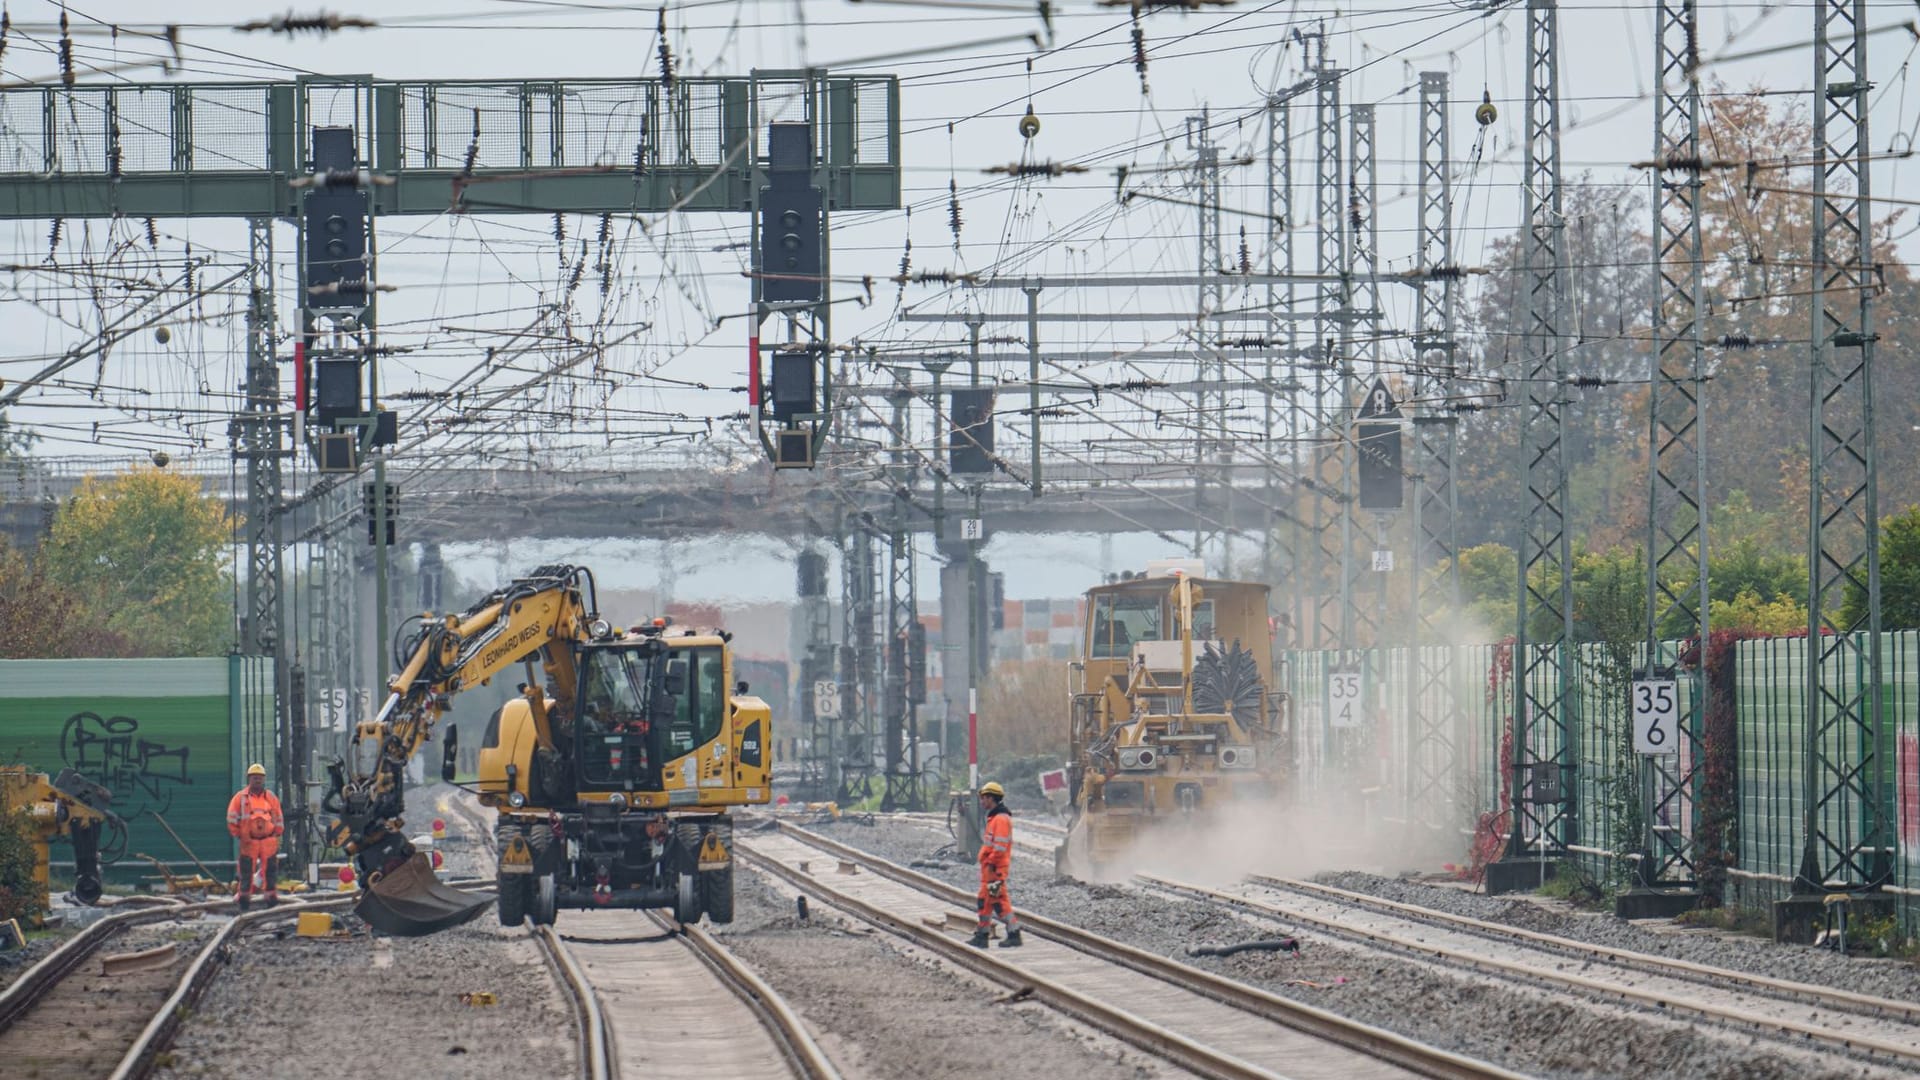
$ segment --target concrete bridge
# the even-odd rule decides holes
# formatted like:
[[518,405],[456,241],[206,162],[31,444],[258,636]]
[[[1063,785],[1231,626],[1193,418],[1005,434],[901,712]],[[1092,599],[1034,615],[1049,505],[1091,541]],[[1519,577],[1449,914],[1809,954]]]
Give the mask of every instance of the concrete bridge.
[[[841,515],[888,523],[898,501],[905,499],[909,529],[958,539],[961,519],[973,516],[974,491],[949,484],[939,501],[933,492],[934,478],[924,471],[884,472],[875,468],[773,471],[764,461],[665,463],[657,456],[632,464],[512,464],[493,467],[392,464],[388,475],[400,488],[400,535],[407,541],[463,541],[499,535],[530,539],[635,536],[678,537],[733,533],[785,536],[834,535]],[[1259,464],[1211,465],[1204,490],[1197,488],[1191,463],[1146,462],[1092,467],[1070,461],[1044,471],[1041,497],[1007,476],[990,477],[979,489],[980,515],[989,533],[1155,532],[1184,545],[1195,530],[1258,533],[1269,525],[1267,475]],[[0,464],[0,532],[17,545],[30,546],[43,534],[55,510],[89,474],[111,473],[124,465],[97,459],[38,459]],[[356,514],[367,475],[322,478],[303,471],[285,498],[288,539],[308,538],[348,522],[325,520],[341,506],[317,493],[345,489]],[[168,468],[197,476],[209,492],[244,511],[245,474],[222,456],[208,455],[170,463]],[[1284,504],[1287,492],[1276,479],[1273,503]]]

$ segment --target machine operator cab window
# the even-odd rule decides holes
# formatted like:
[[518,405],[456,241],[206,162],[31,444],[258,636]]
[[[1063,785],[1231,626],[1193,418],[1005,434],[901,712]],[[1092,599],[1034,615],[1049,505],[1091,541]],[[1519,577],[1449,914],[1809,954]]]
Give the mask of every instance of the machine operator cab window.
[[1134,595],[1101,595],[1096,597],[1089,632],[1089,657],[1093,659],[1123,659],[1131,656],[1133,643],[1161,639],[1162,607],[1160,592],[1156,590],[1150,593]]
[[676,700],[674,716],[668,728],[664,758],[669,760],[683,756],[718,737],[724,723],[728,701],[722,651],[717,645],[673,650],[669,655],[669,662],[684,665],[686,692]]
[[574,729],[581,762],[581,779],[589,784],[630,788],[651,782],[650,727],[645,704],[653,658],[641,649],[594,648],[584,652],[579,715]]
[[595,650],[588,653],[580,719],[587,734],[612,734],[627,730],[645,732],[644,694],[646,683],[647,658],[631,651]]
[[[1209,599],[1193,604],[1193,639],[1197,645],[1203,642],[1217,640],[1214,600]],[[1176,626],[1174,638],[1178,639],[1181,635],[1181,630],[1178,626],[1179,617],[1177,612],[1175,618]]]

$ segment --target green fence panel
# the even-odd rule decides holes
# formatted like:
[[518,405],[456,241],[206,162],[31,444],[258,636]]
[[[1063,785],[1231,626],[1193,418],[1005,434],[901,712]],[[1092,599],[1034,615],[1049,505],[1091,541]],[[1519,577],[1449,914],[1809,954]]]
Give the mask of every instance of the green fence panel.
[[[1296,708],[1294,789],[1297,800],[1327,804],[1352,796],[1354,786],[1374,787],[1382,817],[1406,813],[1415,715],[1441,715],[1451,708],[1460,718],[1452,737],[1453,779],[1462,852],[1480,817],[1501,810],[1500,746],[1516,697],[1510,680],[1496,683],[1492,674],[1506,653],[1497,645],[1443,646],[1448,701],[1429,700],[1415,713],[1414,653],[1410,649],[1287,652],[1285,680]],[[1735,862],[1726,891],[1728,903],[1758,909],[1789,894],[1804,846],[1807,641],[1803,638],[1745,640],[1734,645],[1736,772]],[[1650,787],[1662,783],[1625,750],[1630,737],[1619,664],[1598,645],[1582,644],[1569,654],[1566,758],[1575,766],[1568,832],[1583,870],[1622,880],[1619,855],[1638,848],[1643,836],[1619,833],[1621,822],[1607,807],[1625,795],[1647,805]],[[1855,766],[1878,754],[1888,780],[1878,806],[1861,805],[1859,798],[1836,799],[1821,809],[1822,827],[1839,836],[1860,836],[1877,814],[1892,824],[1894,882],[1908,926],[1920,925],[1920,854],[1920,631],[1884,634],[1882,741],[1866,746],[1850,727],[1831,732],[1821,750],[1834,759]],[[1691,838],[1697,809],[1697,780],[1670,799],[1656,786],[1650,801],[1668,803],[1650,826],[1679,839]],[[1364,719],[1357,728],[1340,729],[1333,718],[1333,672],[1361,671]],[[1549,761],[1562,749],[1555,732],[1544,725],[1531,726],[1528,757]],[[1691,773],[1699,747],[1685,741],[1666,771],[1678,778]],[[1682,670],[1682,700],[1698,701],[1697,672]],[[1826,678],[1856,684],[1862,671],[1834,669]],[[1630,668],[1644,665],[1644,649],[1635,649]],[[1545,664],[1540,678],[1558,676]]]
[[[125,884],[156,873],[142,853],[183,869],[192,865],[188,855],[159,822],[162,817],[193,852],[210,865],[233,863],[231,844],[225,825],[225,807],[235,788],[236,766],[230,736],[230,660],[224,657],[179,659],[0,660],[0,759],[52,775],[71,767],[114,792],[114,810],[128,822],[126,841],[109,851],[108,880]],[[54,861],[71,863],[71,854],[56,846]]]

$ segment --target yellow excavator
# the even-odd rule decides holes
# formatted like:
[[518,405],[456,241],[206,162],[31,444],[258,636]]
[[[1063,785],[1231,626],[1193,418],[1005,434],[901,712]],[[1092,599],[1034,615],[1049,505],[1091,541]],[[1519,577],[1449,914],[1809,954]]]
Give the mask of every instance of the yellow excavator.
[[[683,923],[732,921],[732,807],[770,801],[772,731],[769,706],[733,680],[731,635],[722,630],[679,628],[664,619],[622,628],[600,617],[590,570],[555,564],[534,570],[456,615],[420,617],[400,646],[389,696],[376,718],[358,725],[348,760],[332,762],[324,807],[336,816],[330,839],[350,854],[366,887],[356,910],[374,928],[398,935],[422,934],[466,922],[494,903],[502,925],[553,924],[560,908],[668,908]],[[517,665],[526,671],[518,693],[490,718],[478,756],[477,794],[497,812],[495,838],[499,859],[495,895],[470,894],[438,882],[426,858],[405,837],[401,818],[404,771],[459,691],[486,683]],[[443,734],[442,778],[453,783],[458,741],[451,726]]]
[[1176,840],[1168,832],[1183,827],[1206,828],[1224,807],[1256,805],[1278,797],[1290,715],[1290,699],[1279,690],[1272,656],[1266,584],[1200,579],[1200,566],[1191,560],[1167,560],[1087,592],[1087,623],[1081,658],[1072,663],[1069,787],[1072,800],[1067,838],[1055,851],[1060,873],[1100,876],[1125,871],[1138,844]]
[[75,865],[73,897],[90,906],[102,896],[101,841],[103,828],[124,829],[119,818],[108,809],[113,793],[69,768],[51,779],[44,773],[33,773],[23,766],[0,766],[0,812],[24,814],[30,827],[35,854],[33,874],[35,923],[40,924],[49,910],[50,844],[63,837],[73,848]]

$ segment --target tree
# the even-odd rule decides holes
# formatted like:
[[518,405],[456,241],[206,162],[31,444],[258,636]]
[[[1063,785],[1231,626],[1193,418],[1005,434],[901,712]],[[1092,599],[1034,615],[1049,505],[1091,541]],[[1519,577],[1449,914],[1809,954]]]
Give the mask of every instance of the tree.
[[[1813,222],[1809,169],[1811,132],[1806,105],[1759,90],[1742,94],[1717,84],[1704,98],[1702,156],[1763,166],[1752,185],[1739,170],[1713,170],[1700,177],[1703,277],[1700,325],[1706,343],[1702,438],[1710,467],[1706,502],[1720,509],[1739,500],[1736,517],[1769,524],[1760,546],[1774,555],[1799,549],[1805,539],[1809,383],[1804,355],[1810,333],[1808,254]],[[1566,391],[1567,522],[1575,542],[1597,549],[1635,541],[1645,526],[1650,299],[1654,293],[1647,234],[1650,214],[1638,190],[1581,177],[1567,184],[1565,245],[1571,275],[1566,322],[1568,372],[1586,379]],[[1522,381],[1527,298],[1523,234],[1494,241],[1485,260],[1489,272],[1463,304],[1462,340],[1472,364],[1461,385],[1489,407],[1462,416],[1454,474],[1463,547],[1501,536],[1529,509],[1517,450],[1528,385]],[[1890,360],[1920,352],[1920,284],[1895,250],[1895,212],[1872,222],[1878,365],[1874,400],[1882,460],[1911,458],[1920,424],[1920,366]],[[1920,502],[1920,470],[1882,469],[1879,482],[1883,505]],[[1722,509],[1714,510],[1713,545],[1721,543]],[[1731,603],[1739,594],[1715,589],[1715,598]]]
[[34,879],[37,857],[35,842],[36,826],[24,810],[10,811],[0,808],[0,920],[19,919],[25,924],[31,924],[37,916],[44,915],[39,898],[39,888]]
[[218,655],[232,647],[232,577],[227,563],[232,526],[221,504],[205,496],[192,478],[144,467],[106,479],[90,476],[56,514],[40,562],[50,581],[68,590],[108,628],[124,636],[140,654],[152,656]]
[[[1567,354],[1569,374],[1605,383],[1592,389],[1565,388],[1566,439],[1562,449],[1569,471],[1568,514],[1575,539],[1613,543],[1645,517],[1645,332],[1652,286],[1645,227],[1649,214],[1643,194],[1631,186],[1597,182],[1588,174],[1566,185],[1566,255],[1570,271],[1565,333],[1572,344]],[[1493,399],[1493,407],[1463,416],[1454,466],[1462,545],[1484,542],[1504,533],[1529,508],[1519,470],[1519,435],[1532,385],[1525,380],[1528,291],[1523,233],[1495,241],[1489,253],[1487,285],[1464,305],[1464,338],[1475,363],[1461,392]]]
[[1759,593],[1749,588],[1738,592],[1731,600],[1713,599],[1710,608],[1710,627],[1715,632],[1725,630],[1742,632],[1747,636],[1785,636],[1804,635],[1808,625],[1808,613],[1804,603],[1792,595],[1780,595],[1771,600],[1763,599]]
[[0,410],[0,461],[23,457],[38,438],[33,432],[12,426],[4,410]]
[[1499,543],[1486,543],[1461,550],[1457,557],[1461,593],[1467,616],[1497,639],[1511,633],[1516,611],[1517,561],[1513,550]]
[[[1883,519],[1880,547],[1881,623],[1882,630],[1920,629],[1920,504],[1894,517]],[[1842,620],[1848,624],[1865,623],[1867,599],[1864,589],[1851,585],[1847,590],[1842,613]]]
[[121,635],[103,626],[100,618],[82,606],[74,594],[58,585],[0,538],[0,659],[114,657],[135,655],[130,643]]
[[1574,640],[1601,643],[1619,654],[1623,664],[1634,646],[1645,635],[1647,577],[1642,552],[1635,549],[1616,548],[1605,551],[1576,553],[1572,573]]

